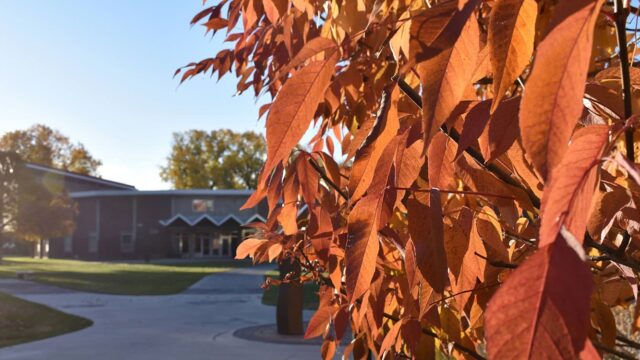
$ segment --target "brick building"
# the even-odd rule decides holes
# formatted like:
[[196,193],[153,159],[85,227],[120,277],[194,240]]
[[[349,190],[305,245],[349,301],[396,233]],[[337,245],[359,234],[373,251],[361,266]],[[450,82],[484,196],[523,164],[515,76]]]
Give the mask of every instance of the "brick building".
[[63,239],[51,239],[43,245],[50,258],[73,258],[98,260],[115,259],[132,259],[178,257],[233,257],[239,242],[251,231],[241,225],[256,221],[263,221],[267,211],[265,203],[256,208],[242,211],[238,210],[253,191],[249,190],[181,190],[141,191],[130,185],[27,163],[26,167],[40,181],[53,191],[66,191],[77,204],[78,212],[74,234]]

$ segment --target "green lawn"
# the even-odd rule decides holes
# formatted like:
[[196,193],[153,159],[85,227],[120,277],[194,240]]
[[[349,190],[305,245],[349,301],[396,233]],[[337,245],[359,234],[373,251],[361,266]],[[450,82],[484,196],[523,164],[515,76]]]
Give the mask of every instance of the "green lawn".
[[187,262],[176,264],[135,264],[104,262],[96,262],[73,260],[18,258],[5,258],[0,261],[0,277],[16,277],[16,270],[31,270],[35,272],[32,280],[65,288],[89,292],[130,295],[162,295],[179,293],[206,275],[213,273],[225,271],[232,267],[247,266],[251,263],[234,260],[216,260],[197,262]]
[[[319,302],[318,295],[319,287],[317,283],[305,283],[303,286],[303,309],[310,309],[314,310],[317,309]],[[272,306],[276,306],[278,298],[278,286],[272,285],[263,292],[262,300],[262,304]],[[279,275],[278,271],[267,271],[264,277],[269,276],[277,279]]]
[[0,293],[0,347],[8,346],[22,343],[46,338],[80,330],[91,325],[92,321],[84,318],[64,313],[45,306],[17,298],[6,294]]

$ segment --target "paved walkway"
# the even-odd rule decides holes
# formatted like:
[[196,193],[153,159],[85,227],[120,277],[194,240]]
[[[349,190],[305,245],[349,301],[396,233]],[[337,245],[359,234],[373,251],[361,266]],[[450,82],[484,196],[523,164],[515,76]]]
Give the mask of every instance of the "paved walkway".
[[[42,303],[65,312],[94,320],[94,325],[81,331],[30,343],[0,349],[0,359],[46,359],[50,360],[103,359],[257,359],[261,360],[280,359],[318,359],[321,351],[317,345],[283,345],[245,340],[233,336],[234,331],[241,328],[275,322],[275,308],[260,304],[261,292],[259,286],[266,268],[235,268],[228,272],[207,276],[183,293],[165,296],[129,296],[107,295],[77,292],[25,281],[5,279],[0,281],[0,290],[34,302]],[[305,317],[309,317],[311,313],[306,311]]]

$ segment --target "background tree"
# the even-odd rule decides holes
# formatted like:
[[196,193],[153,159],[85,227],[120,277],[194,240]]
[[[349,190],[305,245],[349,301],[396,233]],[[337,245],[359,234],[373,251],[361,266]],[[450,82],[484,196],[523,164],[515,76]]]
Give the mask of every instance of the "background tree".
[[0,237],[4,232],[6,228],[15,228],[15,223],[17,211],[17,178],[17,169],[19,165],[19,158],[15,153],[0,151]]
[[61,238],[72,234],[75,228],[76,205],[66,193],[54,193],[40,183],[34,180],[31,174],[27,171],[19,170],[17,182],[17,199],[15,219],[15,226],[13,234],[17,238],[33,242],[40,242],[40,253],[35,255],[44,256],[44,241],[54,238]]
[[[345,350],[359,360],[371,355],[381,358],[554,359],[599,359],[604,352],[630,360],[640,344],[629,337],[640,328],[637,284],[640,271],[640,173],[636,159],[638,121],[633,108],[639,99],[640,71],[633,63],[639,36],[628,15],[640,10],[624,0],[444,0],[422,1],[396,0],[222,0],[203,9],[191,22],[204,24],[207,32],[226,31],[230,48],[185,67],[182,80],[204,73],[238,76],[237,90],[271,95],[266,122],[267,158],[256,190],[244,207],[252,207],[266,197],[271,211],[265,224],[257,224],[257,235],[239,245],[237,257],[251,256],[255,262],[295,261],[303,271],[282,277],[281,282],[319,282],[321,304],[306,329],[306,337],[323,336],[322,356],[331,359],[348,326],[355,336]],[[317,130],[308,152],[294,148],[313,123]],[[626,331],[617,328],[613,310],[627,314],[633,325]],[[340,166],[331,156],[338,145],[347,158]]]
[[161,176],[163,180],[172,183],[173,187],[177,189],[202,188],[207,189],[255,189],[257,185],[258,174],[264,162],[266,146],[263,137],[259,134],[249,131],[242,133],[237,133],[226,129],[209,131],[193,130],[173,134],[174,139],[171,154],[167,159],[167,165],[161,169]]
[[[2,221],[0,225],[0,237],[4,238],[9,233],[10,237],[33,242],[41,242],[41,250],[43,240],[71,235],[75,227],[75,218],[76,210],[75,205],[65,193],[55,193],[34,179],[32,174],[24,168],[24,163],[16,153],[0,151],[0,217]],[[42,252],[38,255],[43,256]]]
[[96,175],[101,162],[93,157],[81,143],[72,143],[68,137],[53,129],[45,125],[40,124],[36,124],[25,130],[18,130],[5,133],[0,139],[0,150],[4,151],[17,153],[24,161],[66,170],[89,175]]

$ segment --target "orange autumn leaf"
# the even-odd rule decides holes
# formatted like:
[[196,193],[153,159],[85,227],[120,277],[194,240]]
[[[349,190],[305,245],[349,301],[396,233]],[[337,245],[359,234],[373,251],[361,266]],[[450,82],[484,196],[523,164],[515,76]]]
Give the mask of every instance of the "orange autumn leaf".
[[520,128],[524,149],[538,172],[546,181],[554,167],[559,164],[566,149],[572,132],[582,111],[583,104],[582,100],[584,92],[592,46],[594,25],[603,0],[577,0],[560,2],[554,11],[554,17],[549,25],[549,31],[538,47],[532,70],[526,86],[520,109]]
[[575,359],[584,346],[589,326],[590,306],[590,297],[592,285],[591,274],[587,266],[563,238],[559,237],[555,242],[540,249],[515,270],[490,301],[485,314],[485,320],[488,354],[491,358],[508,359]]
[[535,30],[537,11],[537,5],[535,0],[497,0],[492,10],[488,27],[488,44],[490,51],[490,59],[494,75],[493,84],[494,97],[491,107],[491,114],[495,111],[506,92],[513,84],[529,63],[533,54]]
[[541,213],[540,246],[544,246],[554,241],[562,225],[566,226],[569,232],[581,240],[586,229],[591,202],[594,194],[597,175],[597,168],[603,148],[608,143],[609,133],[609,127],[600,125],[595,125],[578,130],[574,136],[564,158],[555,171],[556,173],[546,187],[542,201]]
[[304,134],[314,116],[317,106],[320,102],[332,76],[338,57],[335,53],[331,57],[310,63],[295,74],[284,85],[270,108],[266,122],[267,158],[263,172],[268,173],[279,163],[288,157],[293,148]]

